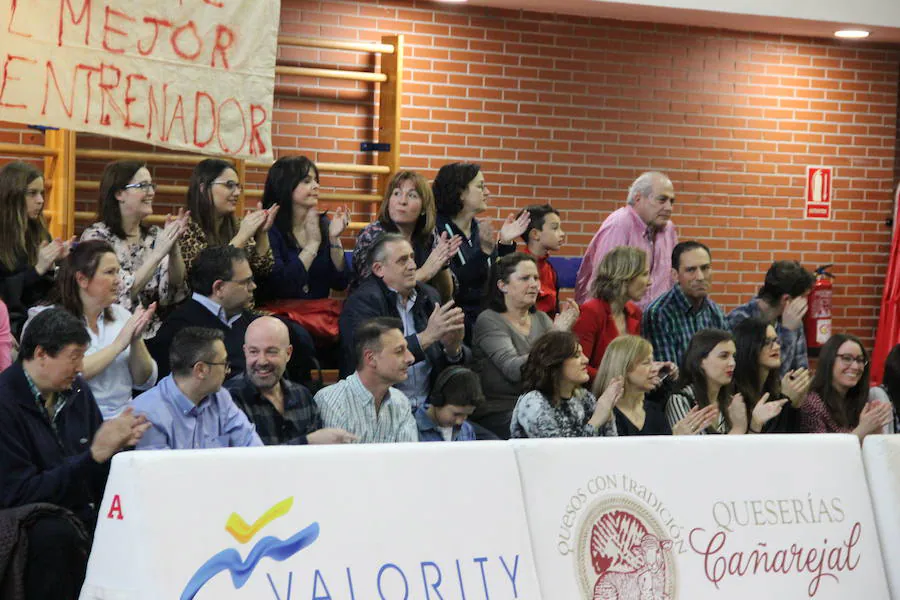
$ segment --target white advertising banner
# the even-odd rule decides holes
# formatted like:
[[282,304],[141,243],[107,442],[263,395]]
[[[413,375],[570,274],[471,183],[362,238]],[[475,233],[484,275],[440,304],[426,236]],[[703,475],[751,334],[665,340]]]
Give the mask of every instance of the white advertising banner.
[[870,435],[865,438],[863,453],[866,473],[873,504],[885,564],[895,567],[888,570],[888,582],[893,600],[900,600],[900,569],[896,568],[900,563],[900,435]]
[[853,436],[788,436],[766,435],[524,441],[515,443],[536,564],[543,597],[564,600],[733,600],[750,599],[887,600],[888,590],[857,438]]
[[237,157],[270,158],[276,47],[281,0],[0,0],[0,120],[49,126],[113,136],[183,150]]
[[103,502],[81,600],[405,600],[540,600],[513,448],[503,443],[472,444],[421,444],[128,452],[115,457]]

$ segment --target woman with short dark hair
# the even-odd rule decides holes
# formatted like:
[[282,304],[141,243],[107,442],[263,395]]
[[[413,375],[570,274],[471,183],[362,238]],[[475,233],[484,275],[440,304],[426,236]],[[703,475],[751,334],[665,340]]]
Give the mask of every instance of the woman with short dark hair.
[[104,419],[110,419],[120,415],[131,401],[133,389],[146,390],[156,384],[158,370],[156,363],[149,355],[142,336],[156,309],[155,303],[146,309],[139,306],[133,314],[117,303],[120,281],[118,260],[112,247],[104,241],[93,240],[78,243],[68,255],[60,270],[57,283],[49,304],[32,308],[29,312],[29,319],[54,306],[63,308],[84,321],[91,340],[84,358],[82,376],[86,379]]
[[868,402],[868,386],[870,367],[868,355],[859,339],[849,334],[833,334],[821,348],[817,369],[812,381],[808,395],[800,410],[801,430],[812,433],[853,433],[862,440],[866,435],[878,433],[893,420],[892,404],[885,402]]
[[512,411],[521,392],[521,370],[535,341],[552,328],[568,332],[578,316],[578,307],[570,300],[553,322],[546,313],[534,310],[540,285],[537,264],[532,256],[518,252],[502,257],[493,266],[487,294],[487,308],[477,317],[473,339],[473,353],[475,364],[479,366],[482,385],[486,400],[473,414],[473,420],[503,439],[509,438]]
[[487,201],[490,196],[480,164],[457,162],[443,165],[432,182],[432,189],[437,210],[437,232],[461,237],[462,244],[450,260],[450,267],[455,280],[454,300],[464,311],[466,318],[465,343],[470,344],[475,321],[481,310],[482,300],[489,275],[491,264],[499,258],[515,251],[517,238],[523,234],[529,221],[529,214],[523,210],[517,218],[515,214],[510,214],[499,231],[499,241],[495,242],[496,235],[489,220],[475,218],[487,209]]
[[[124,160],[107,164],[101,177],[98,208],[99,221],[85,229],[81,237],[81,241],[98,240],[111,244],[120,265],[121,283],[116,303],[131,312],[138,306],[148,306],[155,302],[160,307],[171,306],[186,298],[185,268],[178,241],[186,229],[190,214],[180,210],[177,216],[169,215],[163,228],[145,224],[144,220],[153,213],[156,186],[146,165],[139,161]],[[154,336],[161,323],[159,315],[155,314],[144,333],[145,339]]]
[[616,423],[612,413],[613,407],[622,395],[623,383],[621,377],[611,381],[598,399],[582,385],[588,382],[587,361],[576,335],[567,331],[549,331],[539,338],[532,347],[522,368],[522,389],[526,391],[518,399],[512,414],[510,433],[512,438],[590,437],[616,435]]

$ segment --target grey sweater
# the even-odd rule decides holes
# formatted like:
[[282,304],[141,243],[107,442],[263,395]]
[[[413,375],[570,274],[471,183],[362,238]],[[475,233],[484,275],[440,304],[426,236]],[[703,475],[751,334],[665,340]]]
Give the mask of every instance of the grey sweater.
[[501,313],[488,309],[478,316],[474,329],[473,344],[473,355],[481,380],[485,401],[475,412],[476,418],[485,415],[506,412],[511,413],[521,392],[521,368],[527,359],[531,347],[538,338],[552,328],[553,323],[546,313],[539,311],[533,312],[531,331],[527,337],[514,329]]

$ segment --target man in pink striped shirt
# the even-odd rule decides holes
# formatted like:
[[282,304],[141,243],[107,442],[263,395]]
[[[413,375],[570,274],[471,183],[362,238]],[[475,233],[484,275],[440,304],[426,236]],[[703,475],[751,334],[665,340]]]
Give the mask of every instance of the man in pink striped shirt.
[[577,275],[575,294],[576,302],[580,305],[590,298],[589,292],[596,267],[608,252],[619,246],[632,246],[643,250],[648,254],[651,282],[643,298],[638,304],[642,310],[653,300],[669,290],[673,284],[671,265],[671,253],[677,242],[676,226],[670,220],[675,200],[674,188],[669,178],[661,172],[645,172],[634,181],[629,190],[626,206],[615,211],[605,219],[589,245]]

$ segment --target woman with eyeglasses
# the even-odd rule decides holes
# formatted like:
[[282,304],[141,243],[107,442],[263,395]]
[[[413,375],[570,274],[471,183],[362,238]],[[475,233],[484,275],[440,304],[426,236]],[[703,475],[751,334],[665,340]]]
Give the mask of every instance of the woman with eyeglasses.
[[385,232],[399,233],[405,236],[412,246],[417,267],[416,282],[429,283],[438,290],[444,302],[452,297],[453,285],[448,266],[449,260],[457,251],[462,243],[461,236],[451,236],[446,232],[436,232],[436,206],[432,190],[424,176],[412,171],[400,171],[392,179],[388,185],[376,220],[360,232],[353,253],[352,261],[355,277],[354,286],[363,279],[371,275],[371,265],[368,254],[376,239]]
[[181,251],[189,275],[196,255],[209,246],[228,245],[244,249],[247,253],[252,271],[257,279],[262,280],[271,272],[274,262],[268,236],[278,211],[278,206],[263,210],[261,202],[257,209],[248,213],[241,219],[235,214],[242,187],[237,173],[230,162],[220,159],[204,159],[195,167],[190,178],[187,196],[187,207],[190,213],[190,220],[185,233],[180,241]]
[[800,425],[802,431],[813,433],[853,433],[862,440],[866,435],[878,433],[893,420],[892,404],[880,401],[868,402],[869,362],[868,356],[860,340],[854,336],[846,334],[834,334],[821,348],[817,370],[812,380],[806,400],[800,408]]
[[[809,372],[803,368],[780,377],[781,359],[780,341],[774,326],[759,318],[748,318],[738,324],[733,331],[736,343],[734,383],[736,389],[744,399],[750,422],[748,429],[752,433],[795,433],[800,431],[799,408],[806,399],[811,380]],[[767,402],[782,401],[782,411],[766,423],[753,422],[752,411],[762,398]]]
[[[156,186],[146,165],[138,161],[117,161],[107,165],[101,177],[99,193],[98,214],[101,220],[84,230],[81,241],[96,240],[107,242],[114,250],[120,266],[121,285],[116,303],[131,312],[138,306],[148,306],[155,302],[160,309],[176,304],[186,297],[185,268],[178,241],[186,229],[190,214],[180,210],[177,216],[169,215],[163,228],[154,225],[146,226],[144,219],[153,214]],[[144,333],[145,338],[153,337],[160,326],[160,315],[155,313]]]
[[711,434],[738,434],[759,433],[765,424],[781,412],[785,400],[770,400],[766,395],[754,403],[752,410],[748,410],[743,395],[734,391],[733,381],[736,365],[736,346],[732,333],[719,329],[703,329],[693,336],[683,358],[677,389],[669,398],[665,410],[668,422],[673,429],[695,406],[702,409],[708,406],[718,406],[720,418],[706,427],[688,433]]
[[155,313],[156,305],[152,303],[147,309],[138,306],[133,314],[117,303],[120,285],[119,266],[115,251],[108,243],[98,240],[77,243],[62,265],[49,304],[32,308],[29,312],[29,318],[52,306],[61,307],[83,320],[90,337],[90,343],[84,357],[82,375],[88,383],[104,419],[110,419],[119,415],[132,400],[132,389],[147,390],[155,385],[158,372],[156,363],[151,357],[144,343],[143,334]]
[[482,300],[492,264],[500,257],[510,254],[516,250],[516,239],[524,233],[530,220],[530,212],[522,211],[518,216],[510,214],[499,230],[499,240],[489,219],[477,219],[488,207],[487,202],[490,197],[481,166],[473,163],[457,162],[442,165],[431,184],[437,211],[437,232],[457,236],[463,241],[458,250],[450,259],[450,269],[455,280],[454,300],[464,312],[466,329],[464,342],[470,345],[475,321],[482,308]]
[[14,160],[0,169],[0,297],[7,306],[12,334],[18,339],[27,316],[27,309],[44,300],[53,286],[57,262],[66,257],[71,242],[51,239],[43,219],[42,210],[44,203],[44,181],[42,173],[30,164]]

